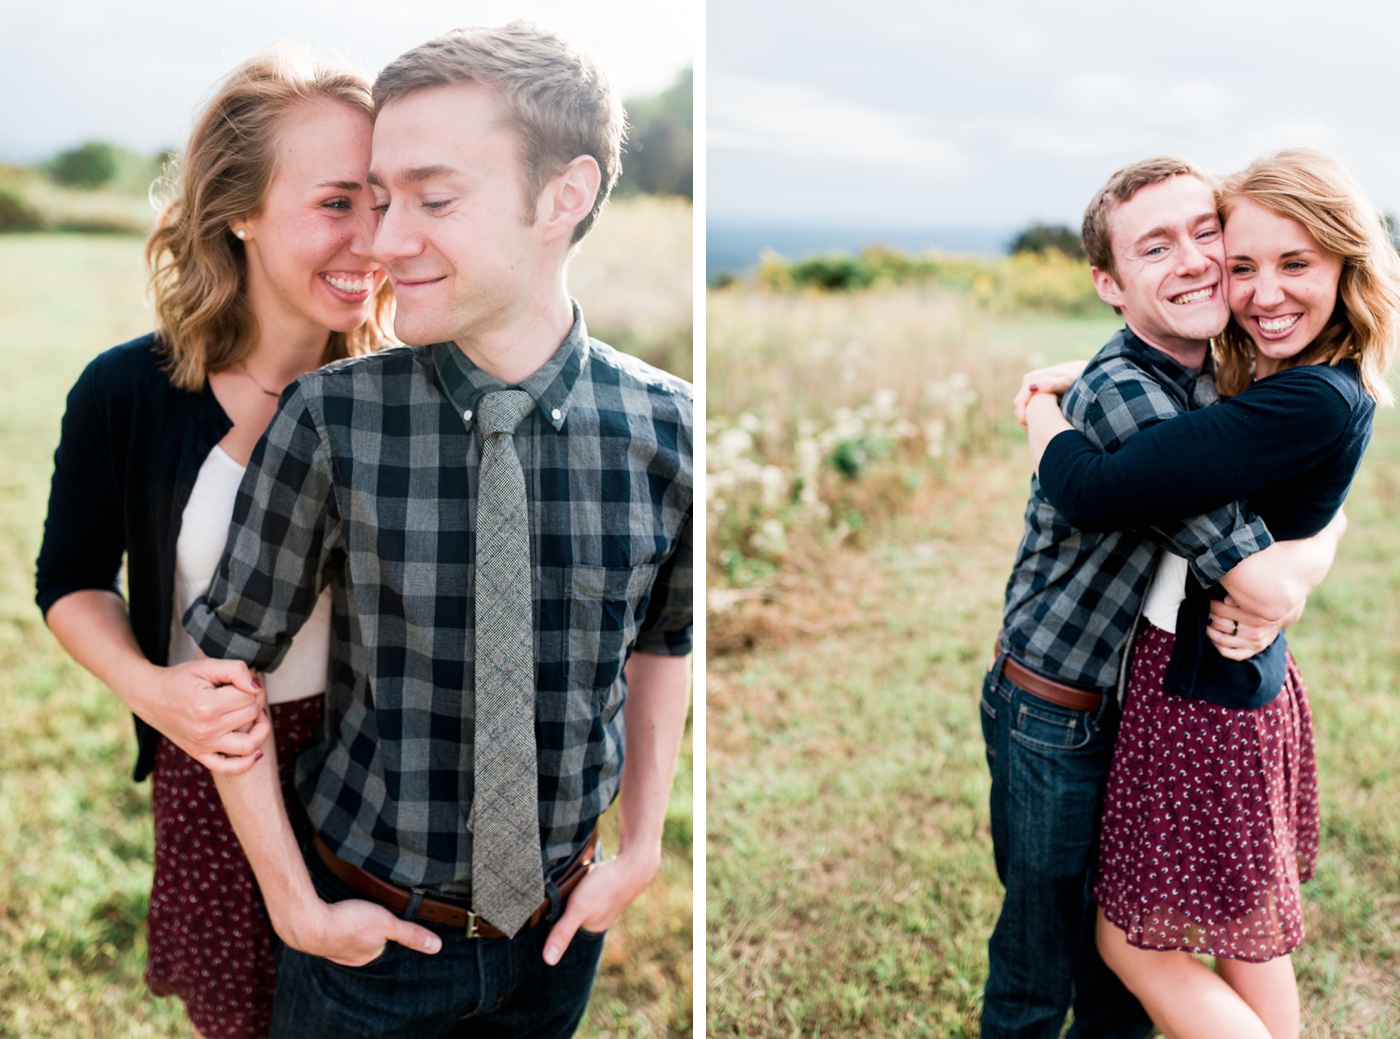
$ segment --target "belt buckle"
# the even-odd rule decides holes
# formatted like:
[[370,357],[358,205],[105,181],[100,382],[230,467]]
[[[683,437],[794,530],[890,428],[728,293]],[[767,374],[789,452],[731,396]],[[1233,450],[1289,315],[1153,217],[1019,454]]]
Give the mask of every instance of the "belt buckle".
[[465,937],[469,939],[475,939],[481,937],[478,925],[479,918],[477,914],[469,910],[467,912],[467,922],[465,926]]

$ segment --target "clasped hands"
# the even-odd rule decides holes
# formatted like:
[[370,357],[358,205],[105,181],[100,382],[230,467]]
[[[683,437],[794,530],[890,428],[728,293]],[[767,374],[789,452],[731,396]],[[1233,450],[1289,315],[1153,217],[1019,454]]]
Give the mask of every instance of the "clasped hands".
[[215,774],[234,775],[246,772],[262,757],[261,746],[271,732],[265,691],[258,674],[241,661],[201,658],[183,664],[153,668],[138,714],[184,752]]
[[1039,368],[1025,374],[1013,401],[1014,412],[1017,423],[1023,430],[1027,429],[1026,409],[1032,397],[1038,393],[1046,393],[1057,397],[1063,395],[1082,372],[1086,364],[1085,360],[1074,360],[1055,365]]

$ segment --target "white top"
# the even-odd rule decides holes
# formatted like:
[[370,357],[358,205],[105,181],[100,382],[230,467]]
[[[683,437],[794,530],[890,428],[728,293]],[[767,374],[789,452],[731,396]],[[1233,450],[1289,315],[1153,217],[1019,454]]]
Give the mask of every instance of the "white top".
[[[197,646],[180,621],[192,602],[206,594],[225,547],[236,495],[246,469],[216,445],[203,463],[182,515],[181,530],[177,541],[170,665],[187,662],[197,658]],[[299,700],[325,691],[328,660],[330,619],[330,589],[324,589],[309,619],[294,638],[276,671],[262,676],[269,704]]]
[[1189,574],[1187,561],[1182,557],[1163,550],[1159,554],[1157,568],[1146,595],[1143,612],[1146,621],[1166,632],[1175,633],[1179,607],[1185,596],[1186,581]]

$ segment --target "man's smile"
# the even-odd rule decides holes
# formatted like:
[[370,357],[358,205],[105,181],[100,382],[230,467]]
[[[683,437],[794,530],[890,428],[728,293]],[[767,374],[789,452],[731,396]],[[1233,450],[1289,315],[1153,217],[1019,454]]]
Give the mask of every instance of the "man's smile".
[[1185,305],[1208,301],[1214,298],[1218,285],[1211,285],[1203,288],[1193,290],[1170,298],[1170,302],[1177,305]]

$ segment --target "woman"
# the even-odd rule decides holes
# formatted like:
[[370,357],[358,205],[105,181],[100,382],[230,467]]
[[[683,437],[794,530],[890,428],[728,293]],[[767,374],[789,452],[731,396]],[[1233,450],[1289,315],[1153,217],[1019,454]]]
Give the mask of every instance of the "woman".
[[[1297,1036],[1298,996],[1289,954],[1303,938],[1299,884],[1312,876],[1317,846],[1317,795],[1310,712],[1300,676],[1281,638],[1260,656],[1236,663],[1240,614],[1231,604],[1188,594],[1185,564],[1167,556],[1148,594],[1106,797],[1098,882],[1100,951],[1168,1036]],[[1394,401],[1384,381],[1400,335],[1400,264],[1374,209],[1340,164],[1319,152],[1296,148],[1260,160],[1227,181],[1220,193],[1232,320],[1216,344],[1217,383],[1228,401],[1143,430],[1114,455],[1098,455],[1060,416],[1053,397],[1037,394],[1026,411],[1045,494],[1078,526],[1120,529],[1195,514],[1243,497],[1279,540],[1311,536],[1337,514],[1368,441],[1374,404]],[[1218,974],[1188,954],[1215,954]]]
[[[38,602],[49,626],[69,653],[110,687],[137,718],[137,780],[153,773],[155,872],[149,915],[147,981],[154,993],[182,996],[198,1037],[229,1039],[267,1034],[273,985],[271,933],[252,876],[217,797],[210,771],[237,772],[252,766],[272,715],[285,785],[298,749],[319,721],[325,680],[329,608],[324,600],[263,688],[241,663],[201,659],[180,625],[181,614],[207,587],[223,549],[239,479],[287,384],[309,369],[380,346],[393,301],[382,271],[368,256],[373,226],[367,176],[373,115],[368,84],[354,73],[305,64],[279,51],[252,59],[230,73],[196,123],[173,194],[145,248],[160,331],[104,352],[87,367],[68,397],[38,568]],[[130,595],[129,610],[116,590],[124,554]]]

